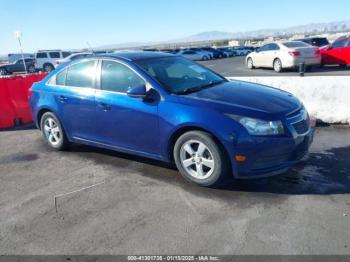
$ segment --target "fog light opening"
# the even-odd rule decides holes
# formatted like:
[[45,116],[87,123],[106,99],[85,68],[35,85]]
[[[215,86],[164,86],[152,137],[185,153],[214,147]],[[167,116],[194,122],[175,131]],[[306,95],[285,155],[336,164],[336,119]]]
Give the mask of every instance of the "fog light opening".
[[243,162],[246,160],[246,157],[241,155],[236,155],[235,157],[236,161]]

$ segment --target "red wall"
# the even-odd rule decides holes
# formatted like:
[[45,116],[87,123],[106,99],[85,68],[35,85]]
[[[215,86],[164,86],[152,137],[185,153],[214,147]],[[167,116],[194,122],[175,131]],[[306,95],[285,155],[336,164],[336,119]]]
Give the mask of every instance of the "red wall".
[[20,75],[5,77],[0,77],[0,128],[7,128],[11,127],[15,125],[16,121],[23,124],[32,122],[31,113],[29,107],[29,90],[33,83],[41,80],[48,74],[42,73],[39,74],[24,75]]

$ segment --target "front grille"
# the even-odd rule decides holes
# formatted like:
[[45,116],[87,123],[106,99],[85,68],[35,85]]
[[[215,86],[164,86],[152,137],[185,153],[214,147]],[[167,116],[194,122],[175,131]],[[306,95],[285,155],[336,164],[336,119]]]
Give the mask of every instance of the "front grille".
[[309,129],[309,122],[306,118],[306,120],[303,120],[299,122],[293,124],[293,126],[295,130],[298,134],[302,134],[306,133]]
[[299,115],[301,111],[300,109],[299,109],[295,111],[288,114],[287,113],[287,118],[292,118]]

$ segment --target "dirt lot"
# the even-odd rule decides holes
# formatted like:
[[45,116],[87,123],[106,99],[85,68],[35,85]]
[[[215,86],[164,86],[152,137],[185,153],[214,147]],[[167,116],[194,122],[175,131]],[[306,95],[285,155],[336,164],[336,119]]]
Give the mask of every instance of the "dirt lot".
[[[0,254],[234,254],[350,254],[350,128],[323,127],[317,130],[310,156],[288,173],[274,178],[244,181],[232,181],[222,189],[206,189],[188,183],[174,170],[161,163],[89,147],[75,146],[69,152],[54,152],[46,146],[37,130],[6,131],[0,133]],[[94,185],[97,186],[57,198],[57,214],[54,203],[54,196]]]

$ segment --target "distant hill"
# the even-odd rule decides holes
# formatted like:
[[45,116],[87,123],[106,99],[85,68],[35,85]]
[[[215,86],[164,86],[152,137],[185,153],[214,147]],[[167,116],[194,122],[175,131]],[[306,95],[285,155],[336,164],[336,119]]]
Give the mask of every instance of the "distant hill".
[[260,38],[271,36],[276,36],[298,34],[314,34],[331,32],[340,31],[350,31],[350,19],[345,21],[332,22],[324,23],[315,23],[284,28],[270,29],[265,29],[252,31],[242,32],[234,32],[236,33],[229,32],[215,31],[203,32],[183,38],[170,40],[159,42],[137,42],[127,43],[113,44],[96,47],[96,49],[116,49],[137,47],[171,43],[191,42],[215,40],[230,39]]

